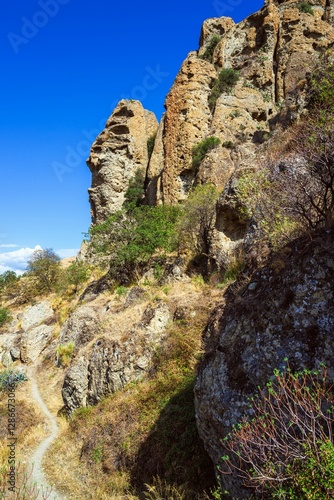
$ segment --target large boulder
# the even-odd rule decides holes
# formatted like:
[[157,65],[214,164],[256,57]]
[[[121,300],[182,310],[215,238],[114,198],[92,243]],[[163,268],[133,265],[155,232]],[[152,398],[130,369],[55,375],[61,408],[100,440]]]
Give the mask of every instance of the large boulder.
[[[172,314],[166,303],[162,303],[155,307],[147,307],[138,322],[132,322],[129,330],[120,336],[118,331],[111,330],[106,326],[100,330],[101,335],[96,338],[93,343],[85,346],[81,344],[81,348],[66,373],[63,385],[62,394],[66,410],[68,414],[81,406],[94,405],[110,394],[119,390],[129,382],[140,379],[150,369],[152,358],[157,347],[163,341],[168,323],[172,318]],[[67,333],[66,340],[74,339],[67,325]],[[109,306],[104,314],[108,315]]]
[[[205,333],[206,351],[200,367],[195,389],[196,414],[199,433],[213,461],[217,465],[225,453],[223,439],[244,416],[250,415],[249,398],[256,392],[258,387],[264,387],[276,368],[282,368],[287,357],[292,370],[313,369],[324,363],[328,368],[329,377],[334,380],[334,262],[333,253],[334,235],[332,230],[311,240],[305,237],[287,246],[278,255],[274,255],[268,264],[253,275],[250,281],[234,284],[227,296],[226,305],[215,309]],[[233,498],[247,498],[247,492],[232,486]],[[231,481],[224,475],[221,480],[229,489]]]

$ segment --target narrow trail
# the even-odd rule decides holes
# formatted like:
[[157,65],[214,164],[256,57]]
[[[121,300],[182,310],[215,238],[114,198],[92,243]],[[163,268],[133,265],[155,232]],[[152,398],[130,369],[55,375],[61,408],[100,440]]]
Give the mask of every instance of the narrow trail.
[[33,368],[28,368],[27,373],[28,377],[31,384],[32,396],[47,418],[50,431],[50,435],[41,442],[31,457],[29,461],[32,468],[32,472],[31,479],[32,483],[36,483],[39,491],[38,500],[46,499],[51,500],[65,500],[65,497],[56,492],[46,479],[43,471],[42,462],[44,455],[57,436],[59,431],[56,418],[52,415],[44,402],[39,392]]

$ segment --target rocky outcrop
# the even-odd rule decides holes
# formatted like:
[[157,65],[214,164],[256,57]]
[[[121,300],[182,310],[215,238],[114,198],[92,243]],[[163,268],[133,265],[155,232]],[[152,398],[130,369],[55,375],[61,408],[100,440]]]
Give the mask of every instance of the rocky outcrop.
[[147,140],[157,132],[158,124],[154,114],[144,109],[140,102],[122,100],[115,109],[107,122],[104,130],[97,138],[92,147],[87,163],[92,173],[92,185],[89,192],[92,220],[93,224],[98,224],[102,222],[111,214],[122,207],[124,196],[130,181],[134,176],[137,170],[141,169],[145,175],[148,162]]
[[36,327],[44,323],[50,323],[54,321],[54,313],[53,309],[51,305],[48,301],[43,301],[27,308],[18,316],[21,324],[21,328],[25,331],[29,331],[31,328]]
[[37,360],[39,356],[50,343],[53,337],[55,317],[52,305],[46,299],[35,305],[27,307],[22,311],[13,315],[13,319],[7,327],[5,333],[1,335],[0,342],[0,360],[4,366],[8,366],[14,361],[19,359],[24,363],[31,363]]
[[[190,53],[180,70],[165,102],[166,112],[160,125],[159,140],[151,158],[148,170],[148,187],[147,198],[150,203],[160,202],[175,203],[185,198],[193,184],[199,182],[213,182],[218,188],[223,189],[234,170],[246,167],[255,162],[262,145],[278,122],[287,124],[298,117],[305,107],[305,74],[313,69],[319,58],[319,54],[334,43],[334,29],[331,23],[333,7],[331,1],[317,0],[309,3],[313,5],[314,15],[302,12],[294,1],[268,1],[263,9],[236,25],[230,18],[214,18],[204,22],[201,34],[199,51]],[[231,68],[239,73],[239,80],[235,86],[218,97],[215,106],[209,107],[208,102],[215,80],[223,68]],[[221,145],[210,152],[202,163],[199,169],[192,166],[192,147],[212,135],[221,139]],[[213,35],[221,38],[214,50],[211,60],[202,59]]]
[[[55,321],[54,311],[51,305],[48,301],[43,301],[35,305],[27,308],[23,312],[19,317],[23,331],[19,345],[21,362],[30,363],[36,361],[39,356],[51,341],[53,334],[54,327],[52,325]],[[13,357],[13,350],[10,351]],[[14,350],[14,357],[15,355],[15,348]]]
[[[333,357],[334,353],[334,262],[333,255],[334,233],[332,229],[319,235],[312,240],[305,238],[296,241],[271,258],[267,266],[259,270],[246,282],[236,284],[227,296],[227,304],[214,311],[205,333],[206,352],[200,367],[195,389],[196,408],[198,428],[207,450],[216,465],[224,453],[223,439],[242,418],[250,414],[249,399],[259,387],[264,387],[276,368],[282,368],[286,357],[293,372],[304,368],[313,369],[321,363],[326,363],[330,379],[334,379]],[[223,476],[222,480],[234,498],[248,498],[248,493],[230,484],[228,476]]]
[[73,341],[74,347],[74,352],[78,352],[80,348],[84,346],[91,341],[94,337],[98,335],[100,331],[100,321],[98,313],[93,307],[86,306],[82,306],[71,314],[62,327],[58,340],[58,344],[65,345]]
[[28,331],[23,333],[21,337],[20,348],[20,355],[22,363],[30,363],[36,361],[39,356],[51,341],[53,333],[53,326],[45,325],[40,325],[40,326],[33,328]]
[[[131,322],[128,328],[120,335],[120,327],[115,331],[112,327],[116,322],[108,323],[107,319],[110,309],[110,305],[105,309],[104,325],[100,336],[84,349],[80,349],[77,356],[66,373],[62,390],[62,394],[66,410],[68,414],[81,406],[94,405],[110,394],[124,387],[128,382],[140,379],[149,370],[155,350],[163,340],[168,322],[172,317],[170,309],[164,302],[155,307],[148,307],[143,311],[140,321],[136,323]],[[91,335],[96,335],[94,323],[86,324],[87,329],[92,328]],[[119,320],[127,314],[121,310]],[[130,306],[126,304],[126,310]]]

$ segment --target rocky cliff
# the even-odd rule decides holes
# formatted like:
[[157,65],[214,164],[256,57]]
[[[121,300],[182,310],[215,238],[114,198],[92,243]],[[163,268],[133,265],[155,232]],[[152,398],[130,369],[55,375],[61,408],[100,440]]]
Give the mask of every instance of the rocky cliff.
[[[285,247],[279,254],[274,254],[266,266],[260,269],[245,282],[240,282],[232,286],[226,297],[226,304],[219,307],[213,312],[205,333],[206,352],[201,364],[195,388],[195,394],[198,429],[214,463],[218,465],[225,452],[223,439],[244,416],[252,416],[248,398],[257,393],[258,387],[264,388],[276,369],[282,368],[287,357],[292,372],[317,368],[323,363],[328,367],[329,379],[334,380],[333,354],[334,314],[334,261],[333,257],[334,239],[333,229],[319,234],[312,241],[308,238],[302,238]],[[239,484],[233,485],[233,477],[223,476],[222,481],[234,498],[248,498],[250,493],[242,489]]]
[[[328,365],[330,377],[334,379],[333,364],[334,292],[333,227],[292,242],[266,260],[268,251],[261,266],[256,268],[261,259],[227,290],[226,296],[217,286],[217,276],[211,276],[211,290],[203,292],[192,282],[184,261],[178,266],[173,258],[153,263],[137,287],[114,290],[106,277],[88,283],[80,298],[76,296],[70,299],[66,318],[61,317],[55,297],[17,310],[1,336],[0,355],[3,366],[20,361],[24,363],[48,363],[61,374],[62,397],[67,415],[80,407],[95,405],[130,382],[152,376],[154,362],[161,354],[170,331],[185,325],[191,330],[200,309],[213,309],[218,294],[222,304],[214,309],[204,333],[204,356],[200,363],[195,392],[197,428],[215,467],[224,453],[222,440],[241,417],[249,413],[248,400],[258,386],[264,386],[273,372],[287,357],[293,370],[317,367],[322,361]],[[87,162],[92,174],[92,184],[89,193],[93,225],[102,223],[110,215],[122,207],[129,184],[139,169],[145,176],[145,201],[148,205],[177,204],[185,199],[196,184],[213,183],[221,194],[216,207],[214,243],[210,251],[219,267],[226,255],[235,251],[249,235],[249,227],[228,201],[238,172],[256,167],[271,146],[271,135],[279,141],[283,130],[308,112],[307,75],[313,70],[324,53],[329,54],[334,43],[334,0],[309,0],[307,12],[298,1],[267,0],[261,10],[238,24],[226,17],[206,20],[203,25],[198,50],[190,53],[184,62],[165,101],[166,111],[160,122],[137,101],[121,101],[93,145]],[[219,139],[196,165],[193,160],[193,148],[211,136]],[[224,477],[224,483],[236,498],[247,498],[248,492]],[[60,352],[70,349],[69,359],[63,363]],[[154,277],[163,265],[163,280]],[[154,136],[155,140],[152,153],[147,146]],[[182,332],[182,350],[186,349],[187,341]],[[228,73],[232,80],[219,87]],[[251,246],[253,240],[249,237],[246,243]]]
[[153,113],[148,111],[137,101],[121,101],[115,109],[108,121],[104,130],[97,138],[92,147],[87,163],[92,173],[92,185],[89,192],[92,220],[93,224],[98,224],[102,222],[112,213],[121,208],[124,201],[124,196],[129,184],[129,180],[133,178],[137,170],[141,170],[145,174],[148,161],[147,140],[157,132],[158,123]]
[[[302,12],[295,1],[278,2],[268,1],[263,9],[236,25],[231,18],[210,19],[204,22],[200,40],[200,49],[196,52],[191,52],[183,64],[165,103],[166,113],[160,125],[160,132],[148,169],[148,197],[151,202],[161,200],[166,203],[174,203],[185,198],[195,182],[212,182],[222,190],[234,169],[250,166],[256,159],[260,146],[279,122],[289,122],[297,117],[305,105],[303,92],[306,72],[311,72],[322,51],[334,43],[334,28],[330,22],[333,8],[331,2],[312,2],[314,15]],[[231,68],[239,73],[239,79],[233,89],[220,95],[213,107],[208,104],[215,81],[223,68]],[[209,136],[215,136],[221,139],[221,145],[210,152],[197,171],[192,165],[192,147]],[[203,58],[206,50],[212,41],[216,35],[216,44],[211,59]]]
[[[307,105],[305,87],[307,74],[312,72],[320,56],[334,44],[333,1],[315,0],[309,2],[313,14],[303,11],[298,2],[268,0],[263,8],[238,24],[228,17],[208,19],[203,24],[198,50],[190,53],[184,62],[165,101],[166,111],[158,127],[154,117],[135,101],[122,101],[116,108],[103,131],[94,143],[88,163],[93,175],[90,197],[93,224],[101,222],[122,205],[129,180],[139,166],[146,174],[146,200],[148,204],[173,203],[186,199],[191,188],[198,183],[212,182],[222,192],[233,173],[260,163],[267,140],[277,128],[285,127],[304,113]],[[239,229],[230,231],[230,221],[225,222],[226,212],[223,198],[217,208],[215,259],[219,259],[219,253],[235,248],[237,242],[244,236]],[[206,154],[200,165],[194,165],[192,149],[211,135],[220,138],[220,143]],[[221,71],[229,68],[238,75],[236,83],[224,90],[212,100]],[[152,156],[148,158],[146,146],[147,139],[157,132]]]

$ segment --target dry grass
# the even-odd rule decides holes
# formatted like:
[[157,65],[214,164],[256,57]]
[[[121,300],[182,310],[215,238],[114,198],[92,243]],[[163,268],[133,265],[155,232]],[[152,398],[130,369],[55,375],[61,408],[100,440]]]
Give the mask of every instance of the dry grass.
[[[212,467],[197,434],[193,402],[193,386],[196,366],[201,352],[201,334],[207,319],[208,313],[220,292],[216,290],[212,296],[209,287],[201,282],[169,283],[167,295],[161,286],[145,286],[146,293],[138,303],[126,309],[122,308],[122,299],[107,295],[98,297],[99,305],[109,303],[114,312],[106,311],[103,327],[104,331],[117,332],[117,336],[124,336],[141,317],[145,309],[163,298],[172,311],[181,313],[170,326],[163,346],[157,350],[150,375],[140,382],[129,384],[121,391],[107,398],[97,406],[80,409],[70,422],[61,421],[61,433],[49,452],[45,462],[49,479],[61,490],[65,491],[69,499],[121,499],[158,498],[193,499],[206,498],[204,491],[213,485]],[[58,388],[57,375],[53,375],[54,389]],[[48,405],[56,409],[56,404],[48,398]]]

